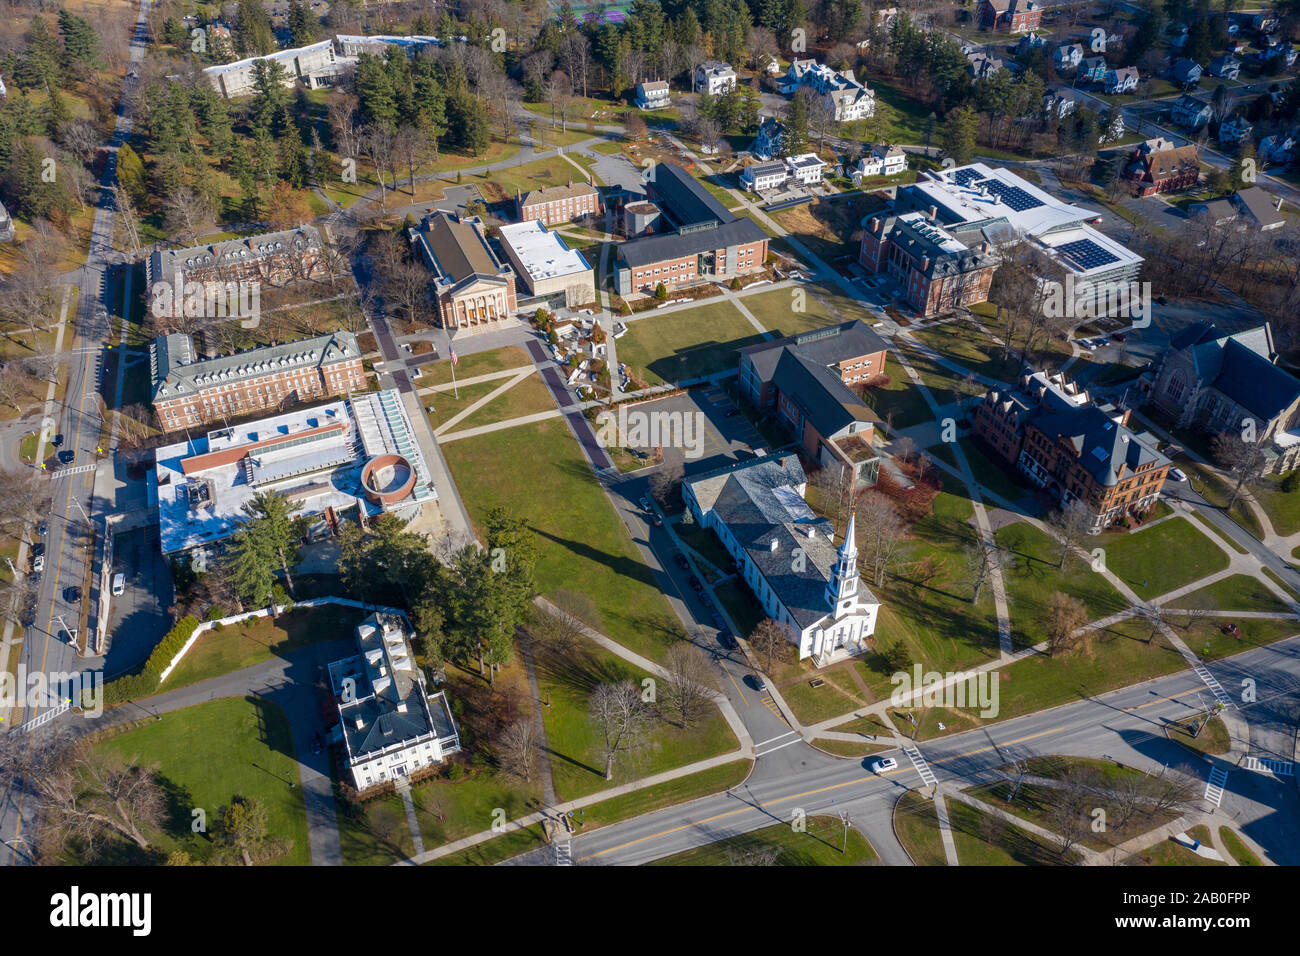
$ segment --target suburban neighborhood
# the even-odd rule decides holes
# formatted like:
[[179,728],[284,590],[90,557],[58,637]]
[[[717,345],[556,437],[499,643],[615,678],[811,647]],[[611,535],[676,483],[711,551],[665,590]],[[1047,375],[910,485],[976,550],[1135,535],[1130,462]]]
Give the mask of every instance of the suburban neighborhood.
[[[984,866],[1077,868],[1113,931],[1130,911],[1115,900],[1135,867],[1300,866],[1300,5],[1016,0],[545,2],[541,0],[78,0],[13,2],[0,38],[0,861],[39,874],[172,867],[403,866]],[[1247,897],[1193,918],[1240,928],[1277,915]],[[1261,892],[1274,880],[1237,873],[1199,889]]]

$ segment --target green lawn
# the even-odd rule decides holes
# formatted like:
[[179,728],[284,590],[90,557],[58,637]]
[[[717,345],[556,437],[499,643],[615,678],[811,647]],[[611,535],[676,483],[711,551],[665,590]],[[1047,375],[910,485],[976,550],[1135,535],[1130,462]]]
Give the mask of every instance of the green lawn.
[[[195,860],[206,860],[214,849],[209,835],[192,833],[193,809],[203,809],[210,834],[221,810],[236,795],[261,801],[266,806],[269,838],[292,841],[288,853],[273,861],[279,865],[308,865],[311,861],[305,808],[289,725],[281,708],[262,699],[228,697],[175,711],[95,744],[98,748],[114,751],[143,764],[155,764],[167,790],[168,819],[150,854],[184,850]],[[115,862],[162,862],[157,859],[140,859],[133,847],[129,857]]]
[[1077,853],[1061,854],[1059,846],[1048,839],[1007,822],[973,806],[950,798],[946,803],[959,863],[964,866],[1057,865],[1077,859]]
[[[420,398],[430,422],[435,429],[447,422],[509,380],[502,378],[460,387],[456,389],[422,394]],[[434,411],[427,411],[429,407],[433,407]],[[459,430],[459,423],[454,429]]]
[[540,825],[534,825],[498,836],[456,853],[436,859],[426,865],[437,866],[491,866],[545,845],[545,839]]
[[569,800],[737,749],[739,744],[719,711],[713,710],[691,728],[680,728],[665,720],[657,720],[642,749],[620,757],[612,780],[605,780],[600,732],[589,716],[589,697],[599,684],[631,679],[639,686],[650,675],[595,645],[581,644],[560,658],[543,648],[537,659],[538,677],[556,792],[560,800]]
[[713,588],[714,595],[736,625],[740,637],[747,637],[765,616],[760,605],[746,584],[739,578],[734,578]]
[[1263,507],[1276,533],[1282,536],[1288,536],[1300,531],[1300,491],[1288,493],[1281,490],[1281,476],[1269,476],[1258,483],[1253,490],[1258,503]]
[[839,817],[815,816],[806,819],[806,831],[797,833],[788,824],[777,824],[741,836],[726,839],[655,861],[654,865],[683,866],[712,866],[745,865],[751,854],[768,850],[777,850],[773,864],[781,866],[857,866],[873,861],[878,857],[870,844],[860,832],[850,827],[846,834]]
[[1177,843],[1171,837],[1124,860],[1124,865],[1137,866],[1226,866],[1225,862],[1214,860],[1198,855],[1189,848]]
[[[1231,499],[1231,487],[1221,478],[1206,467],[1183,456],[1178,456],[1175,461],[1179,468],[1188,473],[1193,489],[1201,494],[1214,507],[1224,510]],[[1254,513],[1243,500],[1237,500],[1228,514],[1255,538],[1263,539],[1263,529]]]
[[343,865],[387,866],[413,856],[415,848],[402,800],[397,794],[386,794],[366,802],[360,812],[336,800],[337,813]]
[[[519,346],[510,346],[498,349],[458,356],[458,363],[455,369],[455,379],[460,382],[475,376],[511,369],[529,367],[534,364],[527,351]],[[418,380],[420,388],[452,382],[452,365],[444,356],[444,360],[422,366],[422,377]],[[442,392],[422,394],[422,400],[429,404],[429,395],[433,395],[435,403]],[[496,382],[498,386],[503,383],[503,379]]]
[[[462,421],[457,427],[472,428],[556,409],[555,399],[538,372],[524,378],[505,392],[489,402]],[[503,380],[497,383],[498,387],[509,380]]]
[[168,691],[257,664],[274,656],[281,656],[315,642],[350,638],[365,612],[351,607],[327,605],[292,610],[275,620],[268,617],[255,618],[220,630],[212,629],[201,635],[180,663],[160,686],[160,690]]
[[969,435],[958,440],[959,444],[977,482],[993,493],[1010,502],[1015,502],[1025,497],[1030,491],[1030,487],[1012,467],[994,458],[992,452],[988,452]]
[[1225,724],[1219,717],[1211,717],[1198,735],[1193,736],[1194,728],[1198,726],[1203,718],[1196,717],[1170,723],[1165,728],[1168,737],[1199,753],[1215,755],[1227,754],[1231,747],[1230,737]]
[[736,349],[764,341],[748,320],[730,302],[719,302],[660,316],[650,315],[628,323],[628,332],[618,341],[617,354],[620,361],[629,365],[650,385],[681,381],[735,368],[738,361]]
[[415,785],[412,790],[418,824],[426,848],[434,848],[489,829],[494,823],[494,811],[499,808],[505,810],[505,820],[511,820],[524,816],[536,809],[540,801],[541,789],[537,781],[527,786],[518,777],[477,767],[470,776],[454,781],[442,778]]
[[1286,614],[1292,611],[1287,604],[1273,595],[1257,578],[1246,574],[1234,574],[1181,597],[1172,600],[1169,606],[1187,609],[1212,609],[1226,611],[1260,611]]
[[1256,854],[1245,844],[1230,826],[1219,826],[1218,836],[1220,841],[1240,866],[1262,866],[1262,862]]
[[893,824],[899,841],[917,866],[947,866],[947,861],[938,824],[938,819],[933,803],[916,791],[909,791],[901,796],[894,809]]
[[915,384],[894,355],[890,353],[886,357],[885,372],[889,379],[888,385],[874,387],[866,393],[866,400],[881,420],[892,423],[894,429],[902,429],[933,420],[934,414],[917,384]]
[[1128,604],[1100,573],[1095,573],[1076,556],[1068,557],[1064,568],[1057,568],[1058,544],[1043,532],[1025,522],[1017,522],[997,530],[994,538],[1004,550],[1004,576],[1007,586],[1013,629],[1013,638],[1017,646],[1035,645],[1047,639],[1044,621],[1049,601],[1054,593],[1062,592],[1082,602],[1091,621],[1124,609]]
[[714,532],[694,523],[677,522],[673,527],[674,532],[695,552],[718,568],[725,571],[732,562],[732,558]]
[[605,800],[574,811],[572,819],[578,829],[605,826],[661,809],[726,791],[743,782],[748,776],[753,765],[752,760],[740,759],[735,761],[701,771]]
[[1093,537],[1083,546],[1088,552],[1100,547],[1104,550],[1106,567],[1141,597],[1148,600],[1228,568],[1229,558],[1215,543],[1202,534],[1184,517],[1176,517],[1132,533],[1117,532]]
[[[444,450],[454,478],[473,521],[480,527],[491,507],[505,507],[524,517],[535,534],[540,554],[535,576],[542,594],[551,594],[562,588],[579,588],[592,597],[602,618],[592,624],[630,648],[656,660],[662,657],[669,645],[685,633],[655,583],[652,572],[645,566],[627,531],[595,479],[567,425],[562,420],[549,420],[450,442]],[[526,463],[526,475],[545,476],[545,480],[521,480],[520,463]]]
[[742,301],[764,327],[779,337],[785,337],[820,328],[847,320],[844,314],[820,287],[810,284],[758,293],[743,297]]

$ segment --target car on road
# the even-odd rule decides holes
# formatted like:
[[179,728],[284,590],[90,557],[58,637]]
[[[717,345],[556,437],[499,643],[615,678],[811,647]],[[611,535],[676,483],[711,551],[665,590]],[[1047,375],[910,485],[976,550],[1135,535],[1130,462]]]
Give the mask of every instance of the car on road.
[[648,497],[643,495],[640,498],[638,503],[645,512],[652,512],[653,510],[651,503]]
[[1122,343],[1127,340],[1127,335],[1122,332],[1116,332],[1111,334],[1111,339],[1116,342]]
[[1180,469],[1175,467],[1169,470],[1168,475],[1169,479],[1176,482],[1183,482],[1187,480],[1187,474]]
[[64,589],[64,599],[69,603],[79,603],[82,597],[82,589],[78,586],[69,586]]
[[30,583],[33,585],[39,585],[42,578],[42,573],[39,571],[33,571],[30,577]]
[[694,590],[699,591],[703,591],[703,584],[697,576],[692,574],[689,578],[688,581],[689,586]]
[[58,639],[70,645],[75,646],[78,632],[78,628],[62,628],[59,633]]
[[1101,224],[1104,222],[1104,218],[1102,216],[1098,216],[1089,221],[1090,223],[1095,225],[1097,224]]
[[64,442],[64,435],[60,433],[55,435],[54,435],[51,441],[52,446],[56,448],[60,447]]
[[688,570],[690,566],[689,561],[685,555],[680,553],[674,555],[674,562],[683,570]]
[[662,527],[663,521],[659,514],[655,512],[651,512],[651,520],[652,524],[656,527]]
[[120,596],[124,593],[125,581],[125,575],[122,571],[115,574],[112,584],[112,588],[111,592],[113,596]]
[[761,693],[767,691],[767,685],[762,675],[755,672],[750,678],[750,682],[754,689]]
[[45,536],[48,532],[48,523],[45,519],[39,522],[37,529],[38,536]]
[[720,645],[725,649],[731,650],[736,649],[738,645],[734,637],[729,630],[721,629],[718,633],[717,638]]
[[872,762],[871,765],[871,770],[875,773],[879,774],[894,770],[898,767],[898,762],[896,758],[890,757],[885,757]]
[[58,460],[65,465],[72,463],[75,458],[75,452],[71,450],[63,450],[58,453]]

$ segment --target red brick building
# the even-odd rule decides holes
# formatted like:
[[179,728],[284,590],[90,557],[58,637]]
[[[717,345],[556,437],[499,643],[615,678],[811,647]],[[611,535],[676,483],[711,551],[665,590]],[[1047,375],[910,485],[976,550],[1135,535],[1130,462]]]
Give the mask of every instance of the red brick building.
[[517,191],[515,204],[517,216],[520,221],[538,220],[549,227],[574,221],[586,216],[599,214],[602,210],[599,192],[594,185],[587,183],[575,183],[571,181],[566,185],[534,190],[525,195]]
[[889,275],[902,285],[907,303],[920,315],[928,316],[986,301],[998,260],[987,241],[977,235],[973,248],[922,213],[913,212],[898,216],[883,212],[869,219],[860,245],[859,262],[873,273]]
[[976,12],[977,23],[983,28],[1015,33],[1029,32],[1040,28],[1042,20],[1042,10],[1034,0],[979,0]]
[[515,276],[512,270],[498,259],[485,238],[481,223],[474,219],[463,220],[443,211],[428,217],[417,227],[410,231],[410,238],[419,255],[434,274],[433,287],[439,323],[442,327],[474,332],[494,329],[511,320],[517,308]]
[[1200,181],[1200,166],[1197,148],[1191,145],[1175,147],[1165,139],[1155,139],[1142,143],[1134,150],[1124,175],[1137,195],[1148,196],[1170,191],[1193,187]]

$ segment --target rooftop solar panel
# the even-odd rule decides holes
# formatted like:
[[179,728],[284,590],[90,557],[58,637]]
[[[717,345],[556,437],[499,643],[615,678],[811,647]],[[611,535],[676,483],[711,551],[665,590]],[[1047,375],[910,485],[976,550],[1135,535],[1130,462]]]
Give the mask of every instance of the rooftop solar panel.
[[1106,265],[1119,261],[1119,257],[1108,251],[1090,239],[1082,239],[1063,244],[1055,248],[1057,252],[1072,262],[1080,269],[1087,270]]
[[987,189],[989,193],[996,196],[1004,203],[1017,213],[1042,206],[1042,202],[1020,187],[1008,185],[998,180],[992,179],[986,179],[979,183],[979,186]]
[[980,173],[973,169],[966,168],[956,170],[952,175],[955,182],[962,186],[970,186],[972,183],[981,178]]

